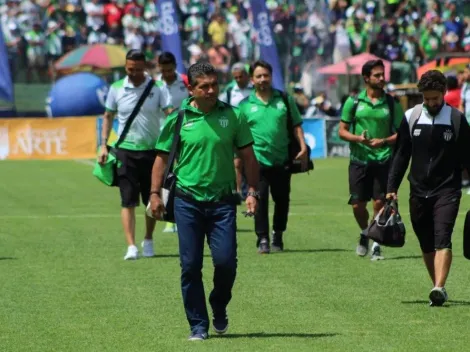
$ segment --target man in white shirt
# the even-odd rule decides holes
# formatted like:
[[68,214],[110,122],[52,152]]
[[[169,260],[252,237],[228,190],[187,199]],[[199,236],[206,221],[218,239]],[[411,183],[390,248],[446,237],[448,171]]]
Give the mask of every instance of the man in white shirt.
[[[237,108],[240,102],[250,95],[253,89],[253,86],[250,80],[250,77],[246,69],[245,64],[239,62],[234,64],[231,69],[232,77],[235,83],[228,86],[223,93],[219,97],[220,100]],[[234,160],[236,173],[237,191],[240,195],[243,193],[244,184],[243,179],[243,167],[242,160],[235,153]]]
[[[160,132],[161,110],[167,115],[172,109],[171,98],[166,88],[160,82],[155,83],[132,123],[123,141],[116,149],[116,157],[118,161],[117,175],[121,197],[121,216],[128,247],[124,260],[138,259],[138,249],[135,244],[135,209],[139,204],[140,197],[145,207],[147,205],[150,197],[151,173],[156,154],[155,147]],[[99,161],[102,165],[106,162],[108,155],[107,144],[114,117],[117,117],[119,123],[118,136],[122,133],[128,119],[137,103],[152,78],[145,73],[146,62],[144,52],[136,50],[131,50],[127,53],[125,66],[127,77],[112,84],[107,97],[102,129],[102,139],[99,157]],[[155,220],[146,215],[146,230],[145,237],[142,243],[144,257],[154,257],[153,240],[153,233],[155,226]]]
[[[189,97],[188,90],[181,74],[176,72],[176,68],[177,66],[175,56],[169,52],[163,52],[158,59],[158,63],[161,75],[159,81],[168,91],[171,97],[174,108],[179,109],[183,100]],[[176,224],[167,222],[163,232],[172,233],[177,232]],[[160,124],[163,128],[164,123]]]

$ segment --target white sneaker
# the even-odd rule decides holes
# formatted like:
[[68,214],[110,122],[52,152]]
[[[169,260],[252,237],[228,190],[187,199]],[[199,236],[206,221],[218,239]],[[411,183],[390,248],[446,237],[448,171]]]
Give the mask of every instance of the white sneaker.
[[153,240],[149,240],[145,239],[144,240],[141,245],[142,246],[143,256],[146,257],[154,257],[155,255],[153,245]]
[[124,260],[134,260],[138,259],[138,248],[134,245],[130,245],[132,246],[129,246],[126,254],[124,258]]
[[177,229],[176,224],[168,222],[167,222],[165,227],[163,231],[165,233],[176,233],[177,231]]

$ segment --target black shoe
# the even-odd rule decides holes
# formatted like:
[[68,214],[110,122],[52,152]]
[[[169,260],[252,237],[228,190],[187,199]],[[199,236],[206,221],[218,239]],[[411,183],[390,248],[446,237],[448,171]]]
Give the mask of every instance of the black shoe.
[[228,330],[228,326],[229,322],[227,316],[225,315],[221,316],[215,317],[213,319],[213,325],[214,331],[218,334],[223,334]]
[[263,239],[260,239],[258,247],[258,253],[261,254],[268,254],[270,253],[269,240],[270,239],[265,238],[261,238]]
[[360,237],[359,243],[356,249],[356,253],[358,256],[362,256],[362,257],[367,255],[369,248],[369,238],[364,235],[361,234]]
[[272,241],[271,248],[273,252],[283,251],[284,247],[282,237],[283,233],[281,232],[273,232],[273,237]]
[[269,242],[269,235],[259,234],[257,234],[257,238],[256,245],[257,249],[259,247],[262,240],[265,239]]

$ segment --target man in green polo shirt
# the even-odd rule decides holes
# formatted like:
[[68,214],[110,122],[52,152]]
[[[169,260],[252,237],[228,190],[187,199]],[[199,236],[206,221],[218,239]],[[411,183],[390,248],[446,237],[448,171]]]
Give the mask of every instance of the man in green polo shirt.
[[[247,98],[242,101],[239,107],[243,115],[247,118],[254,140],[254,151],[261,168],[259,188],[260,195],[259,210],[255,216],[255,230],[257,237],[256,245],[260,254],[269,254],[271,249],[275,251],[282,251],[284,246],[282,236],[287,227],[290,195],[291,173],[286,165],[289,157],[288,153],[289,137],[287,126],[287,107],[281,92],[272,88],[272,68],[270,64],[261,60],[254,63],[250,69],[250,73],[255,89]],[[304,170],[308,165],[308,155],[302,127],[302,120],[296,104],[291,96],[286,96],[293,124],[294,134],[299,142],[302,151],[295,157],[301,161]],[[275,204],[273,220],[273,235],[271,248],[269,242],[269,213],[268,206],[270,189]]]
[[[396,133],[404,116],[401,105],[384,91],[385,81],[385,69],[382,60],[370,60],[363,65],[362,74],[366,88],[355,97],[349,97],[345,103],[343,108],[339,130],[339,137],[350,143],[350,151],[349,180],[350,198],[349,202],[352,206],[354,215],[361,230],[359,243],[356,249],[357,256],[366,256],[369,249],[369,241],[365,234],[369,223],[369,215],[366,204],[373,198],[374,218],[384,205],[388,176],[389,163],[392,153],[392,148],[396,139]],[[372,249],[372,260],[383,259],[380,245],[374,242]]]
[[[218,100],[219,88],[216,71],[212,65],[205,63],[196,63],[188,69],[189,89],[192,96],[184,101],[181,108],[185,112],[180,134],[181,138],[178,153],[178,158],[174,171],[177,178],[174,206],[175,219],[178,229],[179,249],[182,272],[181,279],[183,302],[191,331],[190,340],[205,340],[208,336],[209,321],[202,279],[203,251],[206,236],[212,253],[214,268],[214,288],[210,295],[209,299],[213,314],[213,326],[216,333],[223,333],[227,330],[228,322],[226,308],[231,299],[237,264],[236,215],[237,196],[233,152],[236,147],[247,168],[246,176],[249,189],[246,200],[247,209],[250,214],[256,213],[257,200],[258,164],[253,151],[253,138],[245,119],[240,116],[239,110]],[[150,198],[152,214],[158,219],[164,210],[160,194],[165,169],[174,136],[175,127],[178,117],[178,112],[173,112],[167,119],[156,146],[157,154],[152,174],[152,189]]]

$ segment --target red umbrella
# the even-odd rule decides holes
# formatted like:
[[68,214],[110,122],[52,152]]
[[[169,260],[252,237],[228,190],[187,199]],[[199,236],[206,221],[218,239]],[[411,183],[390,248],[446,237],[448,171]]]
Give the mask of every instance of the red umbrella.
[[374,55],[367,53],[356,55],[348,58],[338,63],[326,66],[319,69],[318,72],[322,74],[337,75],[361,75],[362,71],[362,67],[367,61],[372,60],[382,60],[384,64],[385,68],[385,80],[388,81],[390,80],[391,66],[391,62],[381,59]]

